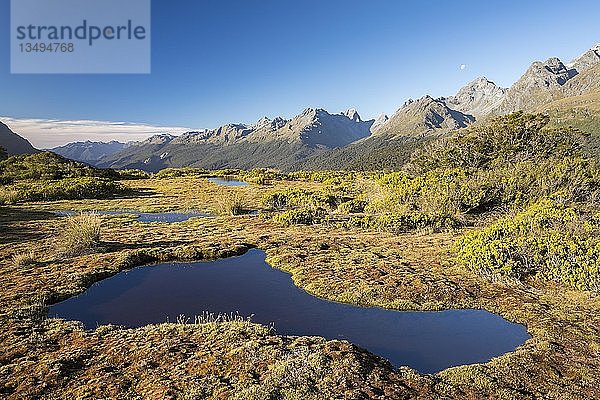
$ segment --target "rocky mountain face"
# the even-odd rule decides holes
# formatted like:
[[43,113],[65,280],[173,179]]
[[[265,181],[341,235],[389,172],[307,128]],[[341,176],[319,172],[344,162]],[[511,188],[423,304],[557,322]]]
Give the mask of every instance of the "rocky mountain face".
[[533,63],[522,77],[514,84],[509,88],[503,100],[498,109],[493,111],[496,114],[503,114],[513,112],[519,110],[530,110],[541,104],[555,100],[560,94],[560,88],[569,80],[577,75],[577,70],[567,67],[557,58],[551,58],[544,62],[537,61]]
[[565,97],[577,96],[586,94],[596,90],[600,89],[600,62],[580,73],[575,77],[567,82],[561,89],[561,95]]
[[0,147],[4,148],[9,155],[26,154],[31,154],[39,152],[38,150],[33,147],[29,141],[15,133],[6,125],[0,121]]
[[352,109],[340,114],[331,114],[322,109],[308,108],[292,119],[288,120],[278,117],[272,120],[266,117],[262,118],[253,125],[233,124],[228,124],[213,130],[206,130],[199,132],[189,132],[173,140],[173,144],[209,144],[232,145],[246,142],[250,143],[276,141],[285,141],[289,143],[300,143],[310,148],[334,148],[346,145],[369,135],[374,121],[363,121],[358,113]]
[[73,160],[87,163],[93,165],[97,163],[103,158],[121,151],[131,145],[131,144],[122,143],[117,141],[103,142],[98,142],[86,141],[84,142],[78,142],[70,143],[66,145],[54,148],[50,150],[54,153]]
[[508,89],[502,88],[498,86],[493,82],[484,77],[481,77],[469,83],[458,91],[456,95],[441,99],[450,109],[478,118],[484,117],[488,115],[493,111],[499,107],[507,93]]
[[531,111],[538,109],[543,105],[565,97],[583,95],[597,84],[599,77],[596,68],[600,63],[600,43],[566,65],[559,58],[551,58],[544,62],[535,61],[522,77],[508,90],[502,103],[493,113],[498,115],[520,110]]
[[409,101],[390,118],[383,116],[374,123],[372,136],[339,149],[316,155],[302,162],[298,169],[321,169],[325,168],[344,169],[377,169],[398,167],[404,163],[417,142],[430,139],[466,125],[476,120],[521,110],[548,113],[554,125],[572,125],[597,136],[598,151],[600,155],[600,43],[568,64],[564,64],[555,57],[543,62],[534,62],[521,78],[509,88],[503,88],[484,77],[472,81],[458,91],[456,95],[437,99],[426,96],[416,101]]
[[441,133],[465,127],[476,119],[472,116],[449,108],[444,99],[435,99],[429,96],[425,96],[415,101],[411,99],[404,104],[391,118],[381,125],[374,131],[374,135],[403,136],[425,136],[434,132]]
[[597,44],[577,58],[570,62],[567,66],[581,73],[599,64],[600,62],[600,43]]

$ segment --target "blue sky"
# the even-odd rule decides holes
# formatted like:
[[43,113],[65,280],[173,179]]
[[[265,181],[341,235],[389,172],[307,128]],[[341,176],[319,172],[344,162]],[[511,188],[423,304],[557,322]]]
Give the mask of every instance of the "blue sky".
[[227,122],[251,123],[263,116],[291,117],[307,107],[322,107],[335,112],[354,107],[365,117],[375,117],[381,112],[392,113],[409,97],[450,95],[471,79],[484,75],[502,86],[510,86],[534,60],[557,56],[566,62],[600,41],[598,22],[600,2],[596,1],[493,1],[426,1],[254,0],[234,1],[152,0],[152,73],[148,75],[11,75],[9,61],[9,0],[0,0],[0,89],[0,115],[18,118],[47,118],[69,120],[127,121],[165,126],[214,127]]

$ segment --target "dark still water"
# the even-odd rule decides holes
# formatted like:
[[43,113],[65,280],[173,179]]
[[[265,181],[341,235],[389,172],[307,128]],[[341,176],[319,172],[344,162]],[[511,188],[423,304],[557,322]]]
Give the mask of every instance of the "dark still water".
[[313,335],[333,339],[345,339],[387,359],[396,366],[407,365],[425,373],[434,373],[452,366],[486,361],[493,357],[513,350],[530,337],[522,325],[510,323],[497,315],[482,310],[452,310],[440,312],[400,312],[375,308],[364,308],[322,300],[308,294],[294,285],[289,274],[270,267],[265,261],[265,253],[259,250],[252,250],[244,255],[210,262],[170,263],[140,267],[116,275],[93,285],[83,294],[52,306],[48,316],[83,321],[87,329],[109,323],[131,327],[176,320],[180,313],[192,318],[206,311],[221,313],[239,312],[243,316],[254,314],[252,321],[266,324],[273,323],[277,332],[284,335]]
[[[102,215],[135,215],[137,216],[136,220],[143,223],[157,222],[174,223],[186,221],[192,218],[207,218],[212,216],[207,214],[192,212],[182,213],[184,212],[167,212],[145,213],[134,211],[95,211],[93,212]],[[53,213],[59,216],[65,216],[76,215],[78,212],[70,211],[58,211]]]
[[249,183],[237,180],[229,177],[225,177],[219,178],[214,177],[208,179],[209,181],[219,185],[232,186],[247,186],[250,184]]

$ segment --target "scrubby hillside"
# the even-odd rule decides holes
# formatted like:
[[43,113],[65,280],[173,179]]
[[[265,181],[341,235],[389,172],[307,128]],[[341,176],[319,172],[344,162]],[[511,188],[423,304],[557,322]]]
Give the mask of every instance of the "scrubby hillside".
[[102,198],[125,192],[125,188],[115,180],[121,176],[115,171],[95,168],[85,164],[69,160],[50,152],[41,152],[31,155],[22,155],[12,156],[0,162],[0,204],[11,204],[24,201],[72,199],[77,198]]

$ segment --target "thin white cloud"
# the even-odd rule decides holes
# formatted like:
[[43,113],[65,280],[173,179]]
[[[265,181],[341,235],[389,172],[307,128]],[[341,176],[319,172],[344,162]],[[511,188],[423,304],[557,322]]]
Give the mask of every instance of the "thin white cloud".
[[0,117],[1,121],[10,127],[12,131],[29,140],[36,148],[45,149],[56,147],[72,142],[91,140],[107,142],[114,140],[123,142],[143,140],[153,135],[168,133],[174,135],[179,135],[192,129],[181,127],[169,127],[121,122],[114,122],[87,120],[74,120],[34,119],[23,119],[7,117]]

